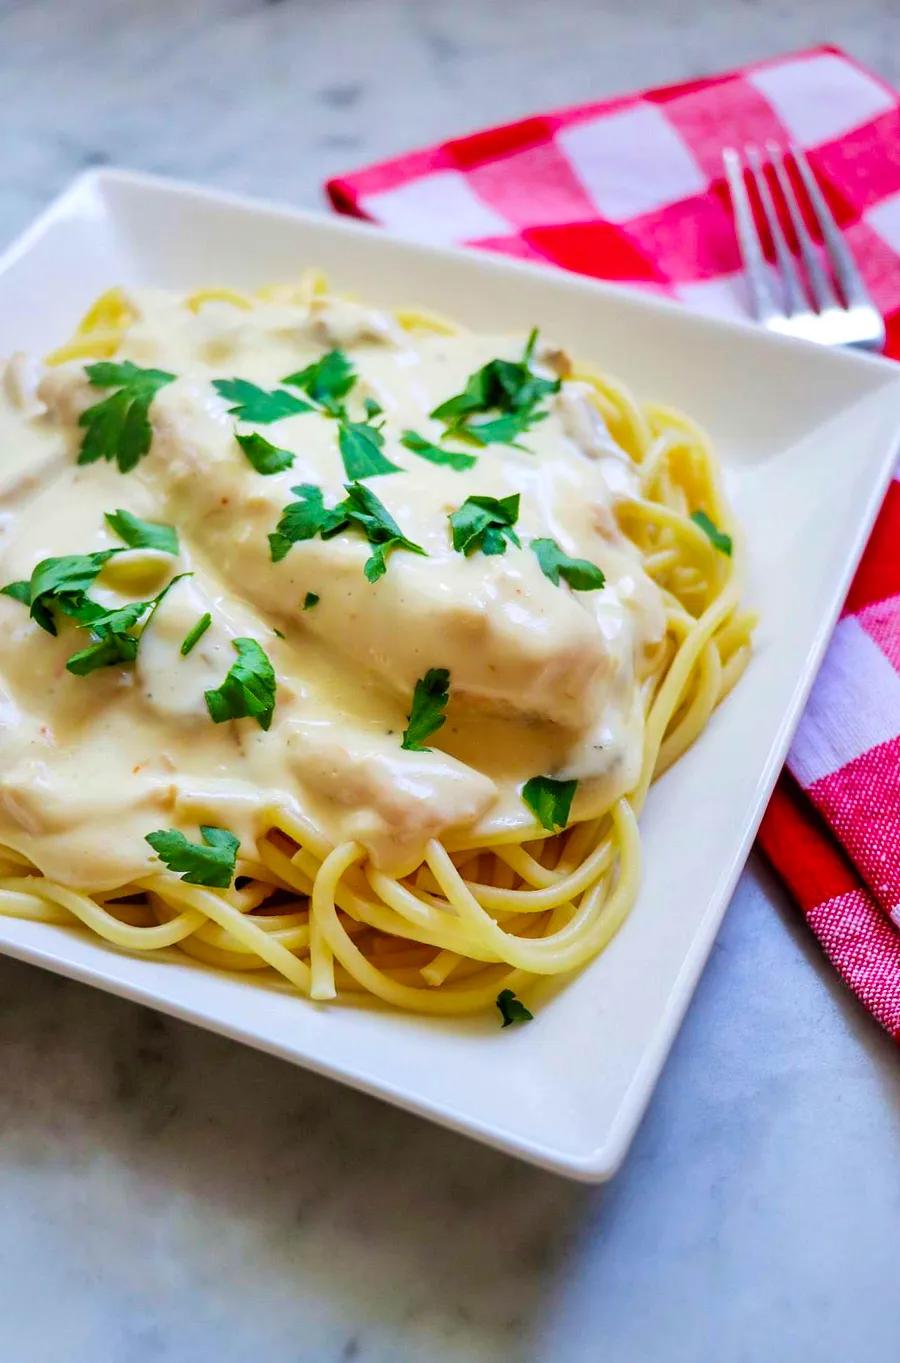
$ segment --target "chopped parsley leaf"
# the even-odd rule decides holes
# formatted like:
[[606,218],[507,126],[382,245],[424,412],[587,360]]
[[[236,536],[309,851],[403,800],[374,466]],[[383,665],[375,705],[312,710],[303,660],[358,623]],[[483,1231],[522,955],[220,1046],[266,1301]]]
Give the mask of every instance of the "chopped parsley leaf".
[[721,531],[703,510],[693,512],[690,518],[707,536],[716,550],[729,557],[732,555],[733,545],[731,536]]
[[466,471],[477,463],[476,456],[464,452],[447,450],[430,442],[415,431],[408,430],[403,433],[400,442],[404,447],[433,464],[447,466],[457,471]]
[[101,551],[88,555],[71,555],[41,560],[34,569],[29,582],[12,582],[2,589],[3,593],[29,606],[31,616],[39,626],[52,635],[58,632],[51,608],[55,606],[66,615],[72,615],[108,559],[125,550],[114,549]]
[[[73,555],[43,560],[35,567],[30,582],[14,582],[1,589],[4,593],[30,607],[31,616],[42,629],[55,636],[58,632],[54,609],[74,622],[77,627],[89,629],[94,643],[68,657],[66,669],[77,675],[87,675],[98,668],[135,660],[140,639],[161,601],[174,584],[187,574],[176,575],[154,598],[109,608],[89,598],[87,592],[108,559],[126,550],[112,549],[88,555]],[[130,632],[146,616],[140,635]]]
[[526,782],[522,790],[522,798],[524,802],[535,815],[543,828],[550,832],[557,832],[567,825],[572,802],[577,786],[577,780],[560,781],[544,776],[537,776]]
[[447,435],[454,435],[475,445],[482,446],[493,443],[508,444],[519,449],[528,448],[518,443],[517,437],[528,431],[536,424],[546,418],[547,413],[527,409],[520,412],[508,413],[477,424],[469,424],[453,428]]
[[342,350],[332,350],[305,368],[285,377],[283,382],[303,389],[322,414],[338,420],[338,443],[346,475],[350,481],[400,471],[383,453],[384,437],[380,428],[372,424],[375,417],[382,415],[382,407],[373,397],[366,397],[363,403],[365,418],[360,421],[351,419],[347,411],[345,400],[357,382],[358,374]]
[[[122,627],[97,636],[94,643],[71,655],[66,663],[66,669],[74,675],[85,676],[101,668],[134,661],[137,655],[138,645],[138,638]],[[129,617],[128,624],[136,623],[133,618]]]
[[197,621],[185,637],[180,647],[181,656],[187,656],[192,650],[211,625],[211,614],[207,611]]
[[180,550],[177,532],[173,526],[162,523],[144,521],[126,510],[120,508],[112,513],[105,513],[105,519],[116,534],[131,548],[156,550],[176,556]]
[[561,576],[574,591],[590,591],[602,589],[605,584],[605,577],[600,568],[584,558],[573,558],[563,552],[556,541],[551,538],[531,540],[531,547],[545,576],[558,587]]
[[[70,656],[66,663],[66,669],[76,675],[85,676],[100,668],[135,661],[140,641],[159,605],[170,589],[187,574],[180,574],[174,578],[154,597],[148,600],[133,602],[122,607],[106,608],[84,596],[67,611],[79,627],[89,629],[94,643]],[[143,620],[143,625],[139,635],[130,632]]]
[[258,432],[243,434],[235,431],[235,438],[255,470],[262,475],[276,474],[289,468],[293,464],[294,454],[290,451],[276,446]]
[[175,379],[175,375],[162,370],[140,368],[129,361],[119,362],[101,361],[86,366],[85,371],[92,386],[118,390],[81,413],[78,424],[85,430],[77,462],[82,465],[102,459],[117,463],[121,472],[130,472],[149,450],[152,442],[152,430],[149,419],[150,406],[157,392]]
[[505,554],[508,541],[519,547],[520,542],[516,533],[512,528],[518,518],[520,495],[514,494],[501,499],[485,496],[471,496],[456,510],[449,517],[452,533],[453,549],[468,556],[479,549],[486,555]]
[[357,422],[341,417],[338,428],[339,448],[347,477],[354,481],[368,477],[400,471],[399,466],[393,463],[383,454],[384,438],[382,431],[368,422]]
[[211,826],[199,826],[203,844],[192,843],[178,829],[158,830],[144,836],[146,840],[169,869],[181,874],[181,879],[187,883],[227,889],[233,881],[237,853],[240,843],[238,838],[228,830]]
[[256,640],[249,638],[236,638],[232,641],[238,657],[219,687],[204,693],[209,714],[215,723],[246,717],[254,718],[263,730],[269,730],[275,706],[276,686],[275,674],[268,656]]
[[385,573],[387,554],[398,547],[424,556],[426,550],[406,538],[385,507],[370,489],[357,482],[345,484],[347,498],[332,509],[325,508],[322,490],[311,484],[301,484],[292,489],[300,500],[285,507],[275,532],[269,535],[271,558],[276,562],[284,558],[293,544],[319,536],[325,540],[344,530],[360,528],[374,550],[364,566],[365,577],[373,584]]
[[275,532],[268,535],[272,562],[278,562],[285,557],[293,544],[313,538],[321,532],[333,514],[326,510],[321,489],[312,484],[300,484],[291,489],[298,499],[284,507]]
[[518,998],[511,989],[503,989],[496,999],[496,1005],[500,1012],[502,1019],[502,1028],[518,1023],[533,1020],[533,1014]]
[[[302,389],[331,416],[340,417],[344,414],[343,401],[357,381],[357,372],[342,350],[335,349],[323,355],[320,359],[301,370],[285,377],[282,382]],[[381,410],[376,403],[377,413]]]
[[25,605],[30,605],[30,583],[26,580],[18,580],[10,583],[0,589],[0,594],[3,594]]
[[269,391],[242,378],[213,379],[213,386],[221,397],[234,404],[227,410],[238,419],[255,424],[268,424],[286,417],[313,410],[310,404],[296,396],[281,389]]
[[313,592],[307,592],[305,595],[302,607],[303,611],[307,611],[317,605],[320,599],[319,595]]
[[[536,328],[530,333],[521,362],[494,359],[469,376],[463,391],[447,400],[432,411],[431,416],[446,423],[445,436],[458,436],[478,444],[499,443],[516,444],[516,438],[547,414],[536,410],[537,404],[560,389],[561,379],[550,380],[535,374],[530,367],[537,336]],[[496,411],[499,416],[484,422],[473,422],[474,416]]]
[[[426,551],[419,545],[406,538],[385,507],[370,489],[358,482],[345,485],[348,496],[334,511],[344,513],[347,528],[355,526],[361,529],[372,547],[372,553],[364,566],[364,574],[369,582],[374,583],[386,572],[386,556],[394,549],[402,548],[420,555],[425,555]],[[344,524],[327,528],[322,537],[329,537],[344,528]]]
[[431,751],[423,742],[443,726],[446,720],[445,710],[448,702],[450,674],[445,668],[431,668],[416,682],[407,726],[404,731],[401,746],[404,750],[422,752]]

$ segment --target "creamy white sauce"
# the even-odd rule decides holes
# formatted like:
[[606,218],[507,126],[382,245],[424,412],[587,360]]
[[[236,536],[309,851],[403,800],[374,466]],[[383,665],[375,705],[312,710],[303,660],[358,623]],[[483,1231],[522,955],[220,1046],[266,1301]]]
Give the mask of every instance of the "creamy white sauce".
[[[635,475],[579,383],[567,382],[547,404],[549,415],[522,438],[529,452],[492,444],[465,473],[431,465],[398,443],[407,428],[437,442],[443,427],[427,415],[490,358],[519,359],[524,337],[408,335],[389,316],[333,299],[302,308],[268,304],[248,312],[212,304],[194,314],[173,296],[146,292],[131,300],[140,315],[122,346],[122,357],[178,374],[152,401],[152,450],[129,475],[104,462],[78,467],[79,413],[101,397],[77,362],[39,374],[18,356],[7,365],[0,391],[0,579],[28,578],[39,559],[121,546],[102,514],[119,508],[178,527],[180,556],[131,551],[109,561],[90,595],[110,605],[151,595],[176,572],[192,573],[169,592],[142,639],[136,663],[73,677],[64,661],[89,638],[61,618],[58,639],[37,628],[22,604],[0,596],[0,840],[26,854],[50,877],[94,889],[115,887],[158,864],[143,837],[156,828],[213,823],[233,829],[250,856],[273,804],[305,813],[332,842],[356,837],[387,870],[405,871],[418,861],[426,840],[445,831],[529,823],[519,788],[532,775],[580,779],[575,816],[601,808],[633,784],[640,768],[643,728],[640,686],[664,633],[663,600],[615,522],[614,503],[636,491]],[[374,477],[367,483],[426,557],[395,550],[382,580],[370,585],[362,571],[371,548],[357,531],[303,542],[273,565],[267,540],[297,483],[316,483],[330,506],[346,495],[335,421],[311,412],[252,429],[296,455],[291,470],[269,477],[258,475],[234,439],[234,421],[210,380],[238,376],[270,388],[338,344],[361,376],[348,401],[352,415],[368,393],[386,412],[384,454],[404,472]],[[268,733],[249,718],[213,725],[202,693],[220,684],[236,656],[230,642],[239,635],[258,639],[278,676],[276,711]],[[507,495],[522,494],[517,531],[524,547],[491,557],[452,551],[447,516],[471,494]],[[449,718],[425,754],[399,747],[415,683],[432,666],[451,671]],[[574,592],[545,578],[528,541],[545,536],[602,567],[607,585],[598,592]],[[186,659],[180,642],[205,610],[214,623]],[[308,591],[321,598],[313,610],[301,610]]]

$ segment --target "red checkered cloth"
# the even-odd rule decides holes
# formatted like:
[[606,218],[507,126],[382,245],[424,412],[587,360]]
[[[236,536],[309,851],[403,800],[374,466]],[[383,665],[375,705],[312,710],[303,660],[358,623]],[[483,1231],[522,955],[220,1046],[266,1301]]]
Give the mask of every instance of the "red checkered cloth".
[[[746,319],[749,308],[720,157],[723,145],[772,140],[802,144],[885,319],[889,353],[900,359],[900,100],[890,88],[834,48],[819,48],[722,75],[537,116],[408,154],[328,182],[328,193],[336,209],[378,222],[401,234],[443,244],[472,245],[650,289],[708,313]],[[797,900],[827,955],[859,999],[896,1040],[900,1040],[900,481],[894,479],[796,736],[789,760],[759,833],[761,846]]]

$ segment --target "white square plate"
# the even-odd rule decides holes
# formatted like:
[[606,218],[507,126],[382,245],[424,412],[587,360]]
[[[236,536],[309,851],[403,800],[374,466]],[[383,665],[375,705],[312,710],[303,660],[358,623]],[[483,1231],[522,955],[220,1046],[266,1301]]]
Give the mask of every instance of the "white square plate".
[[882,361],[826,351],[726,323],[715,322],[617,288],[472,252],[454,253],[401,242],[363,225],[318,217],[127,173],[101,171],[78,180],[0,260],[0,353],[23,347],[42,353],[63,338],[95,295],[115,282],[187,288],[208,283],[251,285],[293,278],[307,265],[320,265],[339,286],[382,304],[423,304],[485,329],[541,327],[580,357],[625,379],[638,394],[678,405],[703,423],[713,436],[750,549],[749,599],[762,613],[757,653],[744,679],[693,750],[654,788],[642,818],[645,859],[643,886],[634,912],[608,950],[578,977],[540,999],[535,1023],[501,1033],[496,1019],[430,1020],[361,1006],[318,1007],[292,994],[174,960],[137,958],[117,952],[75,929],[0,919],[0,950],[175,1014],[354,1085],[567,1175],[597,1182],[613,1173],[625,1152],[696,983],[750,845],[891,470],[900,423],[900,372]]

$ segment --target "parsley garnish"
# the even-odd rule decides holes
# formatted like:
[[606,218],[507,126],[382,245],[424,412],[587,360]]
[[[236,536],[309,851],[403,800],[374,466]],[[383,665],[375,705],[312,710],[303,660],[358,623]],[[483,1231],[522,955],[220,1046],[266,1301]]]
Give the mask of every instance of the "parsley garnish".
[[[79,626],[90,630],[94,643],[70,656],[66,663],[66,669],[76,675],[85,676],[100,668],[134,660],[137,654],[139,643],[161,601],[175,583],[188,574],[182,574],[172,579],[153,599],[130,603],[124,607],[104,608],[86,596],[68,612]],[[130,631],[145,618],[140,634],[136,635]]]
[[519,443],[517,438],[528,431],[536,424],[546,418],[547,412],[537,412],[529,409],[521,412],[510,413],[473,425],[464,425],[447,432],[480,446],[495,443],[507,444],[523,450],[528,448]]
[[242,449],[255,470],[262,475],[272,475],[283,471],[292,466],[294,455],[291,451],[276,446],[259,433],[241,434],[235,431],[235,439]]
[[[283,389],[269,391],[241,379],[214,380],[214,387],[225,398],[235,403],[228,411],[242,420],[261,424],[299,413],[315,411],[338,422],[338,443],[347,478],[354,480],[401,470],[383,454],[384,438],[380,427],[372,423],[383,412],[376,400],[368,396],[363,403],[364,420],[351,420],[344,401],[359,378],[343,351],[334,349],[303,369],[285,377],[282,382],[301,389],[308,396],[309,402]],[[258,471],[266,474],[279,472],[290,466],[293,456],[257,436],[238,436],[237,439]]]
[[119,362],[101,361],[86,366],[85,371],[91,384],[100,388],[118,388],[116,392],[81,413],[78,424],[85,429],[77,462],[82,465],[105,459],[116,463],[123,474],[133,469],[150,448],[152,440],[149,411],[153,398],[161,388],[175,380],[175,375],[161,370],[140,368],[129,361]]
[[185,637],[180,647],[181,656],[187,656],[210,626],[212,617],[210,613],[206,611],[198,620]]
[[291,503],[283,509],[276,531],[268,536],[272,561],[277,562],[285,557],[293,544],[313,538],[328,527],[335,514],[326,510],[321,489],[312,484],[301,484],[290,489],[300,500]]
[[275,674],[269,659],[256,640],[249,638],[237,638],[232,641],[238,656],[219,688],[204,692],[208,712],[215,723],[246,717],[254,718],[263,730],[269,730],[275,705],[276,685]]
[[138,637],[130,632],[150,605],[150,602],[138,602],[118,610],[104,611],[91,617],[90,630],[94,640],[92,644],[71,655],[66,662],[66,669],[76,675],[85,676],[101,668],[134,661],[138,647]]
[[178,829],[158,830],[144,837],[170,870],[181,873],[181,879],[187,883],[227,889],[231,885],[234,875],[239,839],[228,830],[211,826],[199,826],[203,844],[192,843]]
[[346,529],[357,528],[362,530],[374,550],[364,566],[364,574],[371,583],[376,581],[386,572],[386,557],[393,549],[402,548],[423,555],[427,552],[420,546],[406,538],[385,507],[370,489],[357,482],[344,485],[348,497],[332,509],[325,508],[322,491],[313,484],[302,484],[291,489],[300,500],[285,507],[275,532],[269,535],[270,552],[273,561],[277,562],[285,557],[292,544],[320,536],[327,539]]
[[520,542],[516,533],[512,528],[518,518],[520,495],[514,494],[499,500],[489,496],[470,496],[449,518],[452,531],[453,548],[467,556],[479,548],[486,555],[505,554],[508,541],[519,547]]
[[133,662],[136,658],[138,642],[136,636],[126,633],[113,633],[103,637],[92,645],[71,655],[66,664],[66,669],[74,675],[86,676],[99,669],[121,663]]
[[496,999],[496,1005],[501,1014],[503,1028],[519,1022],[526,1022],[533,1019],[533,1015],[530,1011],[518,998],[511,989],[503,989]]
[[26,580],[18,580],[10,583],[0,589],[0,594],[4,594],[17,601],[26,605],[30,605],[30,583]]
[[30,606],[30,613],[38,625],[52,635],[58,634],[53,608],[73,620],[76,626],[89,629],[94,639],[92,644],[70,656],[66,664],[67,670],[77,675],[86,675],[98,668],[135,660],[140,636],[130,632],[147,615],[143,629],[147,628],[154,612],[170,588],[187,573],[175,577],[152,599],[110,608],[92,600],[86,593],[108,559],[126,550],[112,549],[88,555],[73,555],[43,560],[35,567],[30,582],[15,582],[2,589],[4,593]]
[[313,410],[310,404],[296,396],[281,389],[269,391],[241,378],[213,379],[213,386],[221,397],[235,404],[228,409],[230,414],[241,420],[257,424],[269,424],[285,417]]
[[302,606],[302,610],[306,611],[312,608],[319,603],[320,598],[318,594],[311,592],[306,592]]
[[545,576],[555,585],[559,585],[561,576],[574,591],[591,591],[603,588],[605,584],[605,577],[600,568],[584,558],[574,558],[564,553],[553,538],[531,540],[531,547]]
[[364,402],[365,419],[361,421],[350,420],[344,401],[356,383],[359,376],[342,350],[332,350],[302,370],[288,376],[282,381],[305,391],[321,413],[338,421],[338,443],[347,478],[355,480],[401,470],[383,454],[384,437],[380,428],[372,424],[375,417],[382,414],[381,406],[370,396]]
[[[530,365],[537,337],[536,328],[530,335],[521,361],[492,360],[469,377],[463,391],[441,404],[432,411],[431,416],[446,423],[445,436],[456,436],[480,445],[491,443],[516,444],[516,438],[546,416],[546,412],[537,411],[537,404],[545,397],[559,391],[562,381],[542,378],[533,372]],[[472,417],[495,410],[500,415],[485,422],[474,423]]]
[[58,632],[51,608],[56,607],[63,613],[71,616],[108,559],[125,550],[114,549],[101,551],[88,555],[72,555],[41,560],[34,569],[29,582],[13,582],[2,588],[3,593],[29,606],[31,616],[39,626],[52,635]]
[[708,537],[715,549],[727,556],[732,556],[733,544],[731,536],[721,531],[703,510],[693,512],[690,518]]
[[400,443],[414,453],[434,464],[447,466],[457,471],[466,471],[478,462],[475,456],[463,452],[447,450],[430,442],[415,431],[408,430],[403,433]]
[[322,408],[331,416],[340,417],[344,415],[343,401],[355,384],[358,377],[351,362],[341,350],[332,350],[310,365],[284,378],[282,382],[301,388]]
[[345,522],[327,530],[328,538],[342,529],[355,526],[361,529],[372,547],[372,553],[364,566],[364,574],[371,583],[375,582],[386,572],[386,556],[395,549],[402,548],[420,555],[425,555],[426,551],[419,545],[406,538],[385,507],[369,488],[355,482],[346,485],[347,499],[335,509],[344,513]]
[[116,534],[131,548],[144,548],[177,555],[179,551],[179,543],[176,529],[166,524],[145,521],[121,508],[112,513],[105,513],[105,519]]
[[382,431],[368,422],[351,421],[345,417],[339,421],[339,447],[347,477],[354,480],[400,471],[399,466],[394,464],[382,453],[384,438]]
[[432,668],[416,682],[407,726],[404,731],[401,746],[405,750],[422,752],[431,750],[423,742],[444,725],[446,718],[444,712],[448,703],[450,672],[443,668]]
[[536,816],[542,827],[551,832],[557,832],[567,825],[572,801],[578,784],[577,780],[560,781],[544,776],[537,776],[526,782],[522,790],[522,799]]

